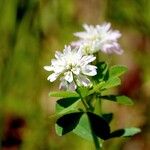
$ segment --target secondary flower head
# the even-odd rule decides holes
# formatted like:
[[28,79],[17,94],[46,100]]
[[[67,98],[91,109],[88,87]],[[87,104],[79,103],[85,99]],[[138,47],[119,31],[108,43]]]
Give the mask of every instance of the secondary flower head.
[[73,45],[76,46],[81,46],[82,50],[85,54],[92,54],[99,51],[100,50],[105,53],[111,53],[122,54],[123,50],[120,47],[117,40],[121,37],[121,33],[117,30],[112,30],[111,28],[111,24],[109,23],[105,23],[101,25],[91,26],[93,25],[86,25],[88,24],[83,25],[83,26],[85,30],[86,31],[74,33],[74,35],[80,38],[80,40],[76,42],[73,42]]
[[53,73],[46,78],[51,82],[55,81],[59,76],[61,81],[60,86],[60,88],[67,89],[75,90],[76,88],[76,84],[78,84],[84,86],[89,86],[91,83],[87,76],[93,76],[97,74],[97,70],[96,72],[97,67],[93,65],[88,64],[92,62],[97,58],[92,55],[88,55],[84,56],[81,50],[76,48],[72,50],[70,46],[65,46],[63,52],[56,51],[55,55],[55,59],[52,59],[51,64],[50,66],[44,66],[44,69],[48,71],[50,71]]

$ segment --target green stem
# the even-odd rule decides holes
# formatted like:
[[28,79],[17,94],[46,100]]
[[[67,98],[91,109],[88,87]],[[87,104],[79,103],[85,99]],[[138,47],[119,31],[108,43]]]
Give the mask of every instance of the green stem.
[[[89,108],[91,108],[84,100],[84,98],[83,98],[81,93],[78,89],[78,83],[77,85],[75,78],[74,81],[77,86],[77,90],[76,91],[79,95],[84,106],[87,112],[89,111],[93,111]],[[91,126],[91,131],[93,139],[93,140],[96,150],[101,150],[101,147],[100,146],[98,137],[96,136],[92,129],[92,128]],[[74,78],[74,77],[73,76],[73,78]],[[90,122],[89,121],[89,123],[90,123]]]
[[[92,137],[93,137],[94,145],[95,145],[96,150],[101,150],[101,148],[99,143],[99,140],[96,135],[93,133],[93,131],[92,131]],[[91,129],[92,130],[92,129]]]
[[96,98],[95,98],[97,106],[97,111],[98,115],[101,115],[102,113],[102,100],[98,97],[100,96],[96,95]]
[[[101,147],[100,146],[98,137],[96,136],[92,129],[92,128],[91,126],[91,131],[93,139],[93,140],[96,150],[101,150]],[[86,111],[90,111],[88,110],[92,111],[88,105],[87,107],[87,102],[86,104],[79,90],[77,90],[77,91],[80,96],[82,102],[86,110]],[[90,122],[89,121],[89,123],[90,123]]]
[[87,111],[89,110],[89,108],[87,104],[85,102],[80,92],[78,91],[80,90],[76,90],[79,95],[84,106]]

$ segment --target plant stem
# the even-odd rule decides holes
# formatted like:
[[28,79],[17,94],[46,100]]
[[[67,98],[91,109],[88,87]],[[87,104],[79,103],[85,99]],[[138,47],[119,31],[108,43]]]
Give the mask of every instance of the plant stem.
[[[101,150],[101,148],[99,143],[99,140],[96,135],[93,133],[93,131],[92,131],[92,137],[93,137],[94,145],[95,145],[96,150]],[[91,129],[92,130],[92,129]]]
[[[82,94],[81,94],[80,90],[78,90],[78,85],[75,79],[74,79],[74,81],[76,84],[77,85],[77,89],[76,92],[78,93],[85,108],[87,112],[90,111],[92,112],[92,110],[90,109],[90,106],[84,101],[84,98],[82,97]],[[92,133],[93,140],[96,150],[101,150],[100,144],[99,144],[99,140],[98,137],[95,134],[95,133],[93,132],[92,127],[91,127],[91,133]],[[91,123],[89,122],[89,123]],[[74,77],[73,77],[74,78]],[[91,126],[91,125],[90,125]]]
[[84,106],[87,112],[89,109],[89,108],[87,104],[87,102],[86,104],[79,90],[76,90],[79,95]]
[[[95,135],[95,133],[93,132],[92,127],[91,127],[91,133],[92,133],[93,140],[96,150],[101,150],[101,147],[100,146],[98,137]],[[78,93],[80,96],[82,102],[86,110],[86,111],[92,111],[92,110],[90,110],[90,107],[89,106],[87,106],[89,104],[85,103],[84,99],[83,98],[79,90],[77,90]],[[90,126],[92,126],[90,125]],[[90,123],[90,122],[89,122]]]

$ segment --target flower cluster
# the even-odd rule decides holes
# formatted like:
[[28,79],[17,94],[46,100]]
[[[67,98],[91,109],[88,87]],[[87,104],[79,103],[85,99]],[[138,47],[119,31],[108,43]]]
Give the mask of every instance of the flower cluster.
[[88,64],[92,62],[97,58],[92,55],[86,55],[84,56],[80,49],[71,49],[71,47],[69,46],[65,46],[63,53],[57,51],[55,55],[55,58],[57,59],[53,59],[50,66],[45,66],[44,69],[48,71],[53,71],[53,72],[47,79],[51,82],[55,81],[58,77],[58,76],[62,75],[60,78],[61,82],[60,84],[60,88],[66,89],[70,89],[72,90],[76,89],[76,81],[80,86],[80,84],[84,86],[89,86],[91,82],[90,81],[86,76],[93,76],[97,74],[96,69],[97,67],[93,65],[90,65]]
[[47,79],[51,82],[55,81],[59,76],[61,82],[60,84],[60,88],[63,89],[67,89],[74,90],[79,86],[88,86],[92,85],[92,84],[88,76],[95,76],[97,73],[97,67],[91,64],[96,58],[93,54],[99,51],[101,51],[105,53],[113,53],[122,54],[123,51],[117,41],[120,36],[121,36],[120,32],[116,30],[114,31],[110,29],[110,23],[105,24],[101,25],[96,25],[95,27],[91,25],[90,26],[86,25],[83,26],[85,30],[84,32],[78,32],[74,34],[75,36],[79,37],[79,41],[75,42],[74,42],[69,46],[65,46],[63,52],[60,52],[56,51],[55,55],[55,59],[52,59],[51,64],[50,66],[44,66],[44,70],[54,72],[49,75]]
[[76,36],[80,38],[80,40],[76,42],[73,43],[73,45],[77,46],[81,46],[82,49],[85,54],[92,54],[99,51],[100,50],[105,53],[111,53],[122,54],[123,50],[120,47],[120,46],[117,41],[121,36],[121,34],[118,30],[114,30],[114,31],[110,29],[111,25],[110,23],[105,23],[100,26],[101,25],[96,25],[95,27],[91,25],[89,27],[87,24],[83,25],[83,26],[85,30],[84,32],[78,32],[74,34]]

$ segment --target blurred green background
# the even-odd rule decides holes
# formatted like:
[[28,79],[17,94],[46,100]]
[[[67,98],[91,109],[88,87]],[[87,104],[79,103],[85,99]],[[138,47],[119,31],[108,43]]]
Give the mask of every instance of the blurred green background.
[[120,42],[124,50],[124,54],[120,56],[112,55],[107,56],[102,54],[101,59],[108,61],[110,65],[117,64],[123,64],[129,67],[129,72],[122,77],[122,85],[112,91],[131,96],[136,104],[132,107],[127,107],[118,105],[111,103],[104,104],[104,109],[110,112],[114,112],[115,116],[111,125],[113,129],[124,127],[133,126],[140,127],[143,132],[133,137],[125,139],[116,139],[107,141],[104,146],[106,150],[150,150],[150,72],[150,0],[0,0],[0,87],[0,149],[5,150],[79,150],[94,150],[93,144],[71,133],[63,137],[59,137],[55,134],[54,127],[55,120],[49,119],[50,114],[53,114],[55,110],[55,100],[48,97],[48,91],[57,90],[58,86],[51,84],[46,80],[48,74],[42,67],[49,64],[51,59],[54,55],[55,50],[63,50],[64,44],[68,44],[75,39],[72,34],[74,32],[82,30],[82,23],[93,24],[100,24],[107,21],[112,23],[113,28],[120,30],[122,34]]

